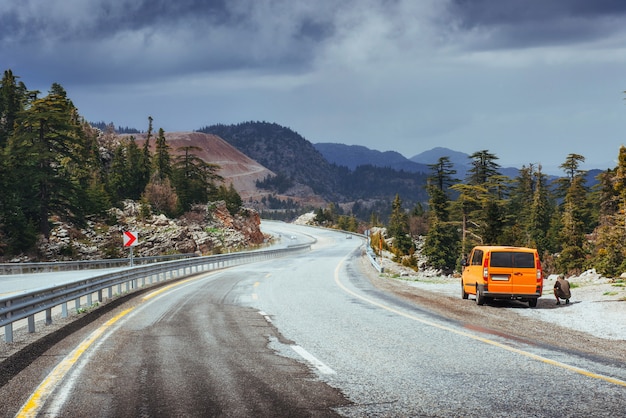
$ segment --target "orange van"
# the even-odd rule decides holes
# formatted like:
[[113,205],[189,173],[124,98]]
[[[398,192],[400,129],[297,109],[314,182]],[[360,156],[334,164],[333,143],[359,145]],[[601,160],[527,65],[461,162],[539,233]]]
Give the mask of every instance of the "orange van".
[[532,307],[537,306],[537,299],[542,295],[543,279],[540,260],[536,249],[521,247],[493,246],[478,246],[473,248],[467,261],[463,263],[462,284],[462,298],[467,299],[470,294],[475,295],[477,305],[482,305],[492,299],[515,299],[525,301]]

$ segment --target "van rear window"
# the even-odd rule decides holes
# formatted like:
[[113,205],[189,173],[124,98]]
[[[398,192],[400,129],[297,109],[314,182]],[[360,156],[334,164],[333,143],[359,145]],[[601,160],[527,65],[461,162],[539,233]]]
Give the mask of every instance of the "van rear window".
[[521,268],[534,268],[535,266],[534,254],[527,252],[491,252],[491,259],[490,263],[491,267],[498,267]]

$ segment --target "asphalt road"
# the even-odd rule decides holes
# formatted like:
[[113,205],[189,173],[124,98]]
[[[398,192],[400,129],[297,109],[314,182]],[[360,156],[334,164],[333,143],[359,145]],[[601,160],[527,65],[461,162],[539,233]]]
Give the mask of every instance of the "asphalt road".
[[340,233],[272,223],[275,230],[284,230],[283,239],[302,240],[314,235],[317,240],[310,253],[197,276],[156,291],[146,291],[54,345],[25,370],[0,387],[0,398],[12,400],[0,409],[0,414],[12,415],[19,409],[43,416],[77,417],[228,416],[481,416],[623,416],[626,409],[626,368],[624,363],[604,361],[551,347],[533,345],[512,335],[494,335],[438,315],[377,289],[362,275],[361,240]]

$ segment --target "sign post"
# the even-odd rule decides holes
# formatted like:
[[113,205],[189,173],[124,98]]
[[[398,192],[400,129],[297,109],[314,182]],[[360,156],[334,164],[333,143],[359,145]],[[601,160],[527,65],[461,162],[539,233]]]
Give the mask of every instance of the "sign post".
[[130,265],[132,268],[133,264],[133,247],[137,245],[138,245],[138,233],[135,231],[124,231],[123,236],[123,245],[126,247],[130,247]]

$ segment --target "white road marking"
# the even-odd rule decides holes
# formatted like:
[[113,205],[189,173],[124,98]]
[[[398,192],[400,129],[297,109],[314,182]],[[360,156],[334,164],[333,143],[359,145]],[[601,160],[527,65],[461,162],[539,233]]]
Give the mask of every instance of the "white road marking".
[[323,363],[303,348],[297,345],[291,345],[291,348],[302,357],[316,368],[317,368],[320,373],[325,374],[336,374],[336,372],[332,369]]
[[259,314],[263,316],[268,323],[272,323],[272,321],[269,315],[266,313],[262,311],[259,311]]

